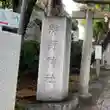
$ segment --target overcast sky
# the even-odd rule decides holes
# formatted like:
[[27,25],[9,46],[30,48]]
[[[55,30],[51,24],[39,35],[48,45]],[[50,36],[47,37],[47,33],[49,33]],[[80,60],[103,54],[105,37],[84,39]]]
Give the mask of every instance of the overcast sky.
[[[65,6],[66,10],[69,14],[72,14],[72,11],[78,11],[80,9],[78,7],[82,5],[74,2],[72,1],[74,0],[62,0]],[[79,39],[82,39],[83,40],[85,36],[85,29],[83,25],[78,25],[79,29]]]
[[[72,11],[77,11],[78,9],[78,4],[74,2],[72,1],[74,0],[63,0],[64,6],[65,4],[66,11],[70,14],[72,14]],[[79,25],[78,26],[80,31],[79,32],[79,37],[80,39],[84,39],[84,27]]]
[[73,9],[74,11],[78,10],[78,6],[77,3],[73,2],[73,0],[62,0],[64,4],[66,7],[65,7],[67,12],[70,14],[72,14]]

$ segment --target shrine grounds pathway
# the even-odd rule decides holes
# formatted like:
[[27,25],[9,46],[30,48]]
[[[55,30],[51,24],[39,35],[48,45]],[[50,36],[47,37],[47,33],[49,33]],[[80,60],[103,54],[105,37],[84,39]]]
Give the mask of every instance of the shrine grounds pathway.
[[101,77],[97,80],[92,81],[90,85],[91,85],[90,88],[90,93],[92,94],[93,98],[93,103],[89,105],[77,105],[79,106],[75,109],[78,110],[110,110],[110,70],[106,71],[108,70],[101,70],[100,76]]
[[[78,104],[78,96],[77,92],[76,95],[74,94],[75,97],[71,100],[66,102],[56,103],[43,103],[45,104],[40,103],[36,103],[36,99],[34,96],[35,102],[31,104],[27,103],[23,104],[24,100],[20,105],[24,104],[23,105],[25,109],[22,110],[110,110],[110,70],[107,70],[101,69],[101,71],[99,79],[95,79],[90,82],[90,92],[92,95],[92,103],[90,104],[86,104],[82,105]],[[30,94],[34,94],[35,97],[35,92]],[[73,108],[73,109],[69,109],[71,108]],[[34,85],[36,85],[35,83]],[[70,108],[69,107],[70,105]]]

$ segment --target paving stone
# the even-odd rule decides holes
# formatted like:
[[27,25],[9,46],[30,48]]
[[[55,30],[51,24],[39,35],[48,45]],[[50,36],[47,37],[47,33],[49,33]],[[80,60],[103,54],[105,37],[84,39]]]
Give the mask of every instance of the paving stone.
[[[87,105],[83,107],[80,107],[76,110],[110,110],[110,73],[109,75],[110,71],[104,71],[102,76],[98,82],[91,85],[93,87],[90,87],[92,95],[93,95],[93,97],[94,99],[94,96],[98,96],[99,94],[99,97],[97,101],[96,105],[92,105],[88,106]],[[104,84],[105,81],[105,86],[103,86]],[[102,92],[99,92],[100,91]]]

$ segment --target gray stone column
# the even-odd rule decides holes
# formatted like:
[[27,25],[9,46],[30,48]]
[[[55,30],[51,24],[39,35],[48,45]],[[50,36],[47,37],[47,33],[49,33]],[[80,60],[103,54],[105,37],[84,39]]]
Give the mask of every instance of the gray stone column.
[[43,22],[41,40],[40,50],[40,54],[39,71],[38,76],[37,95],[37,100],[46,101],[58,101],[62,100],[68,96],[68,87],[69,71],[70,57],[71,39],[71,22],[68,18],[64,17],[46,17]]
[[83,43],[82,56],[81,66],[80,75],[80,95],[86,97],[90,94],[88,92],[89,86],[90,72],[90,65],[91,59],[92,45],[93,30],[92,27],[92,19],[93,13],[89,10],[87,10],[86,19],[86,23],[85,38]]

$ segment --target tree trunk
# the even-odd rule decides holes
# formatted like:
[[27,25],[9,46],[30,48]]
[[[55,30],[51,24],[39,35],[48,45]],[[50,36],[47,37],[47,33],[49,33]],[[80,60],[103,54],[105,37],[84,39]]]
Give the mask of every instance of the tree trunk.
[[22,0],[12,0],[13,8],[13,12],[21,13],[20,12],[21,10]]
[[24,36],[25,32],[26,29],[30,19],[32,11],[33,11],[34,6],[36,2],[36,0],[32,0],[26,1],[28,0],[23,0],[22,2],[21,15],[20,23],[19,28],[19,32],[18,30],[19,34],[22,34],[20,35]]

